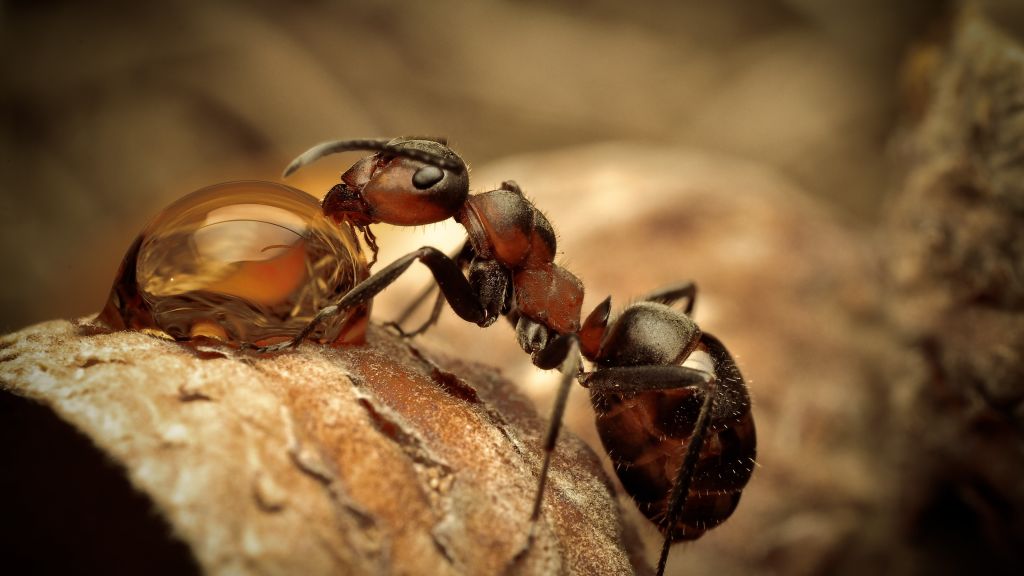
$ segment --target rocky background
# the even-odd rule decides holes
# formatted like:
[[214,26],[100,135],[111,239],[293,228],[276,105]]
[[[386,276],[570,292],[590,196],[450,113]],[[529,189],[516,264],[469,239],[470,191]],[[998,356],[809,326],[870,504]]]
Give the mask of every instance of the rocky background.
[[[290,158],[319,140],[345,136],[443,134],[471,164],[476,191],[515,178],[548,215],[559,233],[562,258],[588,285],[587,310],[609,293],[618,305],[669,282],[694,278],[701,287],[696,319],[728,344],[750,382],[760,439],[758,469],[734,518],[694,544],[674,548],[669,571],[698,574],[963,573],[1020,573],[1024,540],[1024,329],[1024,192],[1021,188],[1024,94],[1024,10],[1010,2],[857,2],[657,2],[628,7],[616,2],[247,3],[167,4],[160,11],[130,3],[7,3],[2,12],[0,151],[0,243],[8,270],[0,290],[0,329],[8,333],[44,319],[80,317],[100,309],[124,249],[149,217],[172,200],[200,186],[232,179],[275,179]],[[498,367],[547,410],[553,380],[525,363],[507,326],[480,331],[448,315],[422,345]],[[439,225],[418,231],[380,229],[384,262],[424,243],[455,247],[459,229]],[[324,193],[350,159],[340,156],[296,175],[290,183],[317,195]],[[425,278],[406,278],[376,302],[375,317],[391,318]],[[594,441],[585,393],[574,394],[570,428]],[[622,505],[654,558],[658,538],[623,498]]]

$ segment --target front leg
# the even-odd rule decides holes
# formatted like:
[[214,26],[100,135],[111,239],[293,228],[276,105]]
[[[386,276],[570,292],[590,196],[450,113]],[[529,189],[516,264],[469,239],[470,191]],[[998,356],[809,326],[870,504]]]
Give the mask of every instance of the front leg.
[[435,248],[427,246],[419,249],[398,259],[360,283],[343,296],[334,304],[321,309],[299,334],[290,340],[275,345],[262,347],[246,345],[242,348],[253,349],[261,353],[274,352],[296,346],[309,336],[323,320],[368,301],[400,277],[417,259],[429,268],[449,305],[464,320],[478,324],[488,321],[487,312],[477,293],[463,274],[458,264],[446,255]]
[[[395,320],[384,324],[393,328],[404,338],[411,338],[427,331],[439,318],[444,302],[444,295],[438,291],[429,316],[427,320],[417,328],[407,332],[403,327],[413,314],[438,288],[436,282],[431,281],[416,297],[412,299]],[[475,256],[471,243],[467,239],[458,250],[448,256],[453,259],[462,271],[471,263]]]

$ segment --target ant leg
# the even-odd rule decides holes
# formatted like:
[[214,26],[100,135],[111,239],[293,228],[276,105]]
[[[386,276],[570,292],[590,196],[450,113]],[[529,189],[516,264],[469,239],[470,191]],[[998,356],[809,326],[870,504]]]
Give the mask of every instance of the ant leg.
[[666,287],[649,294],[641,299],[644,301],[649,301],[661,303],[670,306],[681,299],[688,299],[682,311],[687,315],[691,315],[695,302],[697,290],[696,284],[692,281],[688,281],[683,283]]
[[632,366],[600,368],[583,379],[582,385],[592,390],[623,393],[678,389],[691,386],[703,386],[715,378],[705,371],[685,366],[673,365],[649,365],[647,366]]
[[245,346],[262,353],[273,352],[296,346],[303,340],[308,337],[323,320],[368,301],[392,283],[406,271],[414,261],[419,260],[429,268],[446,299],[456,313],[464,320],[478,324],[487,320],[487,313],[480,301],[479,297],[456,263],[446,255],[435,248],[427,246],[419,249],[398,259],[360,283],[343,296],[334,304],[321,309],[299,334],[289,341],[265,347]]
[[545,488],[552,454],[556,445],[572,382],[579,374],[581,363],[579,340],[575,334],[562,334],[555,338],[543,349],[537,352],[534,364],[543,369],[550,369],[560,365],[562,376],[543,445],[544,455],[530,520],[530,527],[525,545],[512,559],[503,572],[503,576],[518,574],[521,563],[527,558],[536,534],[536,526],[540,516]]
[[[430,282],[399,315],[394,321],[385,323],[385,325],[394,328],[403,338],[411,338],[425,332],[438,321],[443,306],[444,300],[444,295],[438,292],[429,317],[424,323],[414,330],[407,332],[401,327],[423,303],[437,288],[436,282]],[[475,254],[468,239],[457,251],[448,256],[457,263],[460,269],[464,269],[466,264],[470,262]]]
[[436,282],[429,282],[425,288],[406,306],[394,321],[387,323],[395,325],[400,330],[400,325],[405,323],[415,312],[434,292],[437,288]]
[[[665,536],[658,564],[657,575],[663,576],[672,540],[670,531],[682,515],[700,453],[709,431],[712,419],[721,419],[714,412],[725,410],[733,414],[750,412],[750,399],[742,376],[730,353],[718,338],[708,333],[703,333],[700,340],[713,360],[716,376],[704,389],[705,396],[683,460],[678,469],[663,521],[659,527]],[[737,472],[737,467],[730,467],[740,489],[745,485],[751,471]],[[747,440],[750,444],[748,458],[753,459],[753,426],[750,427]],[[713,403],[716,397],[721,405]]]
[[[507,309],[511,295],[511,281],[508,270],[495,260],[474,260],[470,266],[468,277],[468,281],[471,287],[484,311],[484,319],[476,323],[482,327],[489,326]],[[415,336],[425,331],[438,320],[444,303],[444,297],[439,293],[430,316],[426,322],[413,332],[405,333],[401,326],[395,323],[387,324],[396,329],[402,336],[407,338]]]
[[560,365],[561,379],[549,422],[543,446],[544,456],[531,516],[530,540],[532,540],[535,526],[540,515],[543,496],[552,454],[555,448],[572,383],[579,375],[581,361],[578,337],[574,334],[564,334],[557,337],[535,356],[535,364],[542,369],[550,369]]
[[684,457],[676,472],[664,515],[658,525],[659,529],[665,536],[656,572],[657,576],[663,576],[666,565],[674,528],[682,515],[702,449],[712,420],[713,402],[717,392],[718,381],[708,373],[688,367],[675,365],[661,366],[606,367],[590,375],[584,380],[583,385],[597,392],[625,393],[688,388],[703,396],[699,413],[693,431],[688,440]]
[[509,191],[521,195],[523,194],[521,189],[516,182],[511,180],[508,180],[501,183],[500,189]]
[[[385,325],[394,329],[403,338],[410,339],[424,333],[437,322],[443,309],[445,298],[443,293],[438,292],[435,297],[428,319],[415,329],[407,332],[402,328],[402,324],[410,314],[414,307],[412,305],[403,312],[402,316],[394,321],[385,323]],[[437,288],[437,284],[431,283],[417,298],[413,304],[417,307]]]
[[689,494],[690,488],[697,462],[705,441],[711,420],[712,407],[716,389],[715,383],[713,380],[704,391],[704,397],[694,431],[690,438],[684,458],[677,471],[669,501],[666,514],[660,526],[665,537],[659,558],[656,575],[663,576],[672,542],[671,531],[677,520],[682,514],[686,499]]

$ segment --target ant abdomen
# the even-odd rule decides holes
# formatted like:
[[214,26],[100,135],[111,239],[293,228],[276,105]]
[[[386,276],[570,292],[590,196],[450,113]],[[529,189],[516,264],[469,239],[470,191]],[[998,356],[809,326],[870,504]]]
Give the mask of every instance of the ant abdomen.
[[[703,333],[692,359],[705,353],[713,378],[707,385],[636,391],[609,391],[607,387],[590,391],[599,434],[620,480],[641,511],[672,541],[693,540],[726,520],[736,508],[743,489],[752,474],[756,449],[756,435],[746,386],[734,361],[721,343],[712,336]],[[684,503],[674,518],[668,521],[673,491],[689,445],[694,437],[705,394],[712,395],[707,427],[690,479]]]

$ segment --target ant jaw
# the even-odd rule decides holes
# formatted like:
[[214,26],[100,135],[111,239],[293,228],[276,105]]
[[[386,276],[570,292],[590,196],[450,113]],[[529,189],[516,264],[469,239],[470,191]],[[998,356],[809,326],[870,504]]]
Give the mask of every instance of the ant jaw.
[[370,216],[370,207],[359,192],[353,190],[343,182],[333,186],[322,202],[322,210],[325,215],[337,224],[347,223],[360,231],[366,244],[372,255],[367,267],[371,268],[376,263],[379,250],[375,236],[369,228],[371,224],[379,222]]
[[377,222],[370,215],[370,207],[358,191],[354,191],[344,183],[339,183],[332,187],[324,199],[322,205],[324,214],[338,223],[346,222],[358,227],[364,227]]

